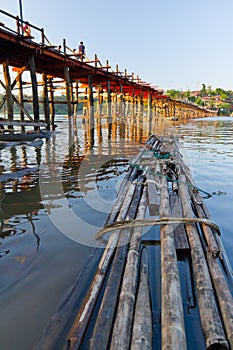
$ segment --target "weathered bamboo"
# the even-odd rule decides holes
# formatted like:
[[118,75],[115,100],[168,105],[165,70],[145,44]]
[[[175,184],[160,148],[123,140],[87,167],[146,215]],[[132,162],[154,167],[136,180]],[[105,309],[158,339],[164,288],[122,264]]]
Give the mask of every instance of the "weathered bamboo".
[[132,164],[132,168],[130,170],[126,175],[126,176],[124,180],[123,186],[122,186],[118,195],[118,199],[113,207],[109,216],[106,222],[106,225],[114,222],[118,214],[130,185],[131,181],[133,181],[136,176],[137,171],[136,167],[133,167],[135,165],[139,164],[142,156],[149,145],[153,146],[153,145],[155,141],[155,137],[150,137],[147,142],[146,144],[134,160],[132,160],[131,164]]
[[[95,306],[107,273],[114,254],[116,249],[119,234],[118,230],[110,236],[109,240],[97,269],[96,273],[94,277],[91,285],[87,293],[84,301],[74,322],[71,330],[67,338],[69,343],[69,349],[73,350],[78,348],[81,343],[87,327],[90,320],[91,315]],[[126,216],[126,213],[133,196],[135,188],[135,186],[131,185],[126,196],[121,209],[119,216],[120,220]]]
[[[184,226],[184,224],[177,224],[174,228],[174,234],[175,246],[177,250],[187,251],[190,249],[189,245],[188,240]],[[169,194],[170,200],[171,212],[171,216],[177,218],[182,217],[180,202],[179,198],[176,192],[172,192]]]
[[[124,229],[120,231],[120,235],[118,244],[114,258],[110,274],[108,281],[101,304],[100,308],[90,343],[90,350],[101,349],[107,349],[110,335],[112,328],[113,320],[121,282],[128,250],[128,245],[130,240],[131,234],[131,229]],[[126,220],[131,220],[135,218],[142,193],[143,186],[141,183],[138,185],[134,184],[135,188],[135,192],[127,211]]]
[[131,350],[152,350],[152,313],[151,306],[149,280],[148,275],[149,275],[146,249],[143,249],[141,257],[139,289],[138,289],[134,319],[131,344]]
[[[215,250],[220,252],[220,258],[228,277],[231,285],[233,288],[233,279],[232,277],[233,273],[232,268],[227,255],[225,251],[225,249],[220,238],[216,232],[214,235],[212,230],[212,234],[217,245],[217,249],[216,247]],[[211,217],[209,212],[205,204],[205,203],[200,195],[198,191],[191,191],[191,196],[193,200],[194,205],[200,217],[206,218],[210,220],[211,220]],[[215,256],[214,252],[214,248],[210,249],[211,245],[210,241],[207,240],[208,244],[208,248],[211,252],[213,256]],[[185,166],[186,174],[186,176],[188,172],[189,177],[189,181],[193,181],[189,172],[189,169]]]
[[[186,229],[188,236],[191,249],[191,254],[197,293],[198,304],[200,312],[200,316],[207,349],[215,347],[221,347],[221,349],[229,349],[228,343],[226,339],[220,317],[218,311],[215,299],[213,288],[203,250],[197,229],[195,224],[186,224]],[[184,175],[180,175],[179,189],[183,210],[184,217],[188,218],[193,216],[193,212],[191,206],[187,187],[185,183],[186,179]]]
[[154,181],[158,179],[155,179],[155,174],[148,174],[147,178],[148,182],[148,202],[149,212],[151,216],[153,216],[158,215],[159,205],[159,200],[157,190]]
[[[131,334],[133,319],[135,300],[138,276],[139,252],[141,240],[142,228],[137,228],[133,230],[131,239],[130,246],[127,256],[127,260],[124,273],[117,312],[115,320],[110,350],[128,350],[130,344]],[[147,191],[145,187],[140,203],[140,204],[136,218],[138,219],[142,219],[144,218],[147,206]]]
[[218,263],[218,260],[213,258],[213,256],[207,250],[207,260],[214,285],[217,296],[219,303],[222,316],[227,335],[228,340],[232,350],[233,348],[233,298],[228,286],[226,279]]
[[[161,248],[161,264],[162,286],[162,349],[181,350],[187,348],[184,321],[181,292],[180,283],[177,260],[175,247],[173,225],[163,225],[160,230]],[[160,217],[171,217],[171,211],[169,201],[169,197],[166,178],[162,177],[162,185],[160,197]]]
[[[201,206],[203,203],[203,201],[199,193],[195,189],[195,185],[189,170],[187,166],[183,164],[183,170],[185,171],[186,179],[185,181],[191,184],[191,188],[189,188],[189,192],[193,201],[199,217],[201,218],[205,218],[205,216],[202,210]],[[219,255],[220,251],[218,246],[214,235],[212,229],[211,231],[210,227],[204,224],[201,224],[202,226],[203,231],[208,247],[209,250],[213,256],[214,257],[220,256]]]

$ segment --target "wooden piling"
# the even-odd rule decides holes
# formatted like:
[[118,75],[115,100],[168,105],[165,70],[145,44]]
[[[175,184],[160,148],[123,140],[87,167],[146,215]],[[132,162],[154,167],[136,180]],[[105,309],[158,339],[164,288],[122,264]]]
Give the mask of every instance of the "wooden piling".
[[[39,106],[38,91],[37,80],[35,62],[34,57],[33,55],[29,55],[29,62],[31,79],[32,87],[33,105],[34,116],[34,120],[35,122],[39,122],[40,118],[39,111]],[[37,128],[39,127],[35,127],[35,130],[39,129]]]
[[45,120],[47,124],[46,130],[50,130],[50,123],[49,106],[48,89],[48,81],[47,76],[44,72],[42,76],[43,78],[43,100],[44,110]]
[[108,117],[108,121],[111,125],[112,117],[112,104],[111,89],[111,83],[108,79],[107,84],[107,104],[108,102],[107,111]]
[[[11,121],[13,121],[14,109],[14,101],[12,96],[11,87],[11,80],[10,76],[9,69],[8,59],[4,59],[6,60],[3,63],[3,71],[5,82],[6,97],[7,107],[8,120]],[[12,128],[12,126],[7,127],[10,128]]]
[[52,78],[49,78],[49,94],[50,100],[49,104],[50,108],[50,122],[52,126],[52,130],[55,130],[55,113],[54,100],[53,83]]
[[89,111],[90,125],[90,129],[93,130],[94,128],[94,106],[93,89],[92,81],[92,77],[91,73],[88,77],[88,103]]
[[68,111],[68,117],[71,117],[72,116],[71,99],[71,95],[70,82],[69,69],[66,65],[64,68],[64,73],[66,88],[67,107]]

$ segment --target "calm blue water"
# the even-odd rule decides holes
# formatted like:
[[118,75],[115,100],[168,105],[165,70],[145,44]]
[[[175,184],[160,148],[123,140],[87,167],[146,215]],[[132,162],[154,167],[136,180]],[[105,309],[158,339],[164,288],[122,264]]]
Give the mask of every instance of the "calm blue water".
[[[41,145],[11,145],[0,150],[0,169],[9,179],[0,186],[1,217],[0,260],[0,303],[1,307],[0,330],[0,349],[31,349],[38,340],[45,326],[55,312],[63,297],[77,275],[88,262],[90,253],[96,244],[95,233],[103,226],[115,200],[117,191],[128,167],[129,162],[143,146],[141,142],[146,141],[148,134],[148,127],[146,123],[120,122],[113,122],[111,129],[104,119],[97,122],[94,138],[94,146],[89,133],[87,124],[78,119],[75,135],[69,135],[67,118],[58,117],[56,131],[49,140]],[[233,183],[232,179],[233,161],[233,117],[219,117],[187,121],[183,123],[159,121],[153,124],[153,132],[157,134],[173,134],[179,138],[180,146],[186,162],[190,167],[197,186],[213,195],[205,201],[213,219],[219,226],[222,232],[222,239],[233,266],[233,242],[232,238],[233,214]],[[27,168],[27,172],[18,179],[11,179],[9,174]],[[39,167],[38,173],[34,170]]]

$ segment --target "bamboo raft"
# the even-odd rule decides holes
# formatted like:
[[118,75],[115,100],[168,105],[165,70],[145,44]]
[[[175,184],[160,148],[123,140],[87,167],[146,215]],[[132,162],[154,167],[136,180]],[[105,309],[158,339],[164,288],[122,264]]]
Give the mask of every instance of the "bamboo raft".
[[[190,348],[190,330],[188,318],[195,311],[199,331],[203,340],[198,349],[233,349],[233,300],[232,296],[233,286],[232,270],[220,238],[220,231],[217,225],[213,223],[199,190],[195,185],[189,170],[184,163],[175,139],[161,138],[151,135],[143,149],[132,163],[121,188],[114,206],[107,220],[104,228],[97,233],[96,238],[107,242],[97,269],[66,337],[66,348],[71,350],[78,349],[108,349],[115,350],[160,349],[182,350]],[[48,348],[44,346],[62,318],[59,312],[54,320],[56,327],[51,324],[42,338],[39,348]],[[160,230],[157,239],[155,230],[156,226]],[[157,268],[158,277],[152,275]],[[157,287],[152,285],[157,282]]]

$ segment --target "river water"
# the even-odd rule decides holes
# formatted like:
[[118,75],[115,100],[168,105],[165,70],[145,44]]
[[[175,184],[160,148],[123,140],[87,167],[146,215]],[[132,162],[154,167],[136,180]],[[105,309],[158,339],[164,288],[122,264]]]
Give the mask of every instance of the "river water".
[[[94,135],[90,134],[87,121],[79,118],[72,122],[74,127],[74,135],[68,132],[68,119],[58,115],[56,131],[49,140],[40,143],[19,145],[11,144],[0,150],[0,160],[1,180],[0,195],[1,207],[0,216],[1,220],[0,243],[0,301],[1,308],[0,329],[0,350],[24,350],[31,349],[39,341],[41,334],[62,301],[63,297],[83,268],[88,264],[93,248],[97,245],[95,234],[103,225],[114,203],[117,192],[132,159],[142,147],[148,136],[149,128],[146,120],[135,121],[130,119],[126,121],[114,119],[110,126],[105,119],[97,119]],[[221,229],[223,242],[231,263],[233,266],[233,242],[232,238],[233,216],[233,117],[216,117],[178,122],[158,120],[152,124],[152,132],[158,135],[173,135],[178,137],[181,151],[187,164],[191,170],[197,186],[210,195],[205,200],[213,221],[217,223]],[[86,276],[78,294],[77,299],[84,293],[88,277]]]

